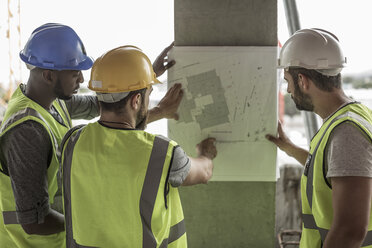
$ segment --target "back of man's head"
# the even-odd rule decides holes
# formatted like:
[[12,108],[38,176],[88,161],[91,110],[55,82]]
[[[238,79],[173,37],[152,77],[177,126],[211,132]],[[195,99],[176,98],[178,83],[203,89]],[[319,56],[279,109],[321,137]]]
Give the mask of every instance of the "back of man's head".
[[317,88],[326,91],[331,91],[335,88],[341,88],[341,71],[346,65],[347,60],[344,56],[338,39],[333,33],[322,29],[312,28],[314,29],[303,29],[296,32],[286,41],[281,50],[278,62],[278,67],[283,68],[290,73],[295,83],[297,82],[298,75],[299,73],[304,75],[313,81]]
[[125,97],[120,100],[115,102],[111,102],[99,101],[100,106],[102,111],[107,112],[112,112],[119,115],[125,112],[125,108],[128,103],[129,101],[130,103],[131,98],[137,94],[140,94],[141,96],[141,104],[145,103],[144,102],[146,92],[147,88],[142,89],[129,92],[128,93]]
[[107,52],[97,59],[94,63],[91,71],[91,75],[88,88],[96,92],[99,102],[112,103],[118,102],[124,98],[127,97],[130,92],[149,88],[154,84],[160,83],[157,79],[152,67],[151,61],[149,59],[139,48],[132,46],[121,46]]

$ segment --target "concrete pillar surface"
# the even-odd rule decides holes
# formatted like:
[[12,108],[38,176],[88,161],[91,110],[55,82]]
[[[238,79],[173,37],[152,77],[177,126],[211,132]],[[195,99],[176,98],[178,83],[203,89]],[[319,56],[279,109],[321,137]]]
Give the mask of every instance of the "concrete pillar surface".
[[278,42],[277,35],[277,0],[175,0],[175,45],[180,46],[276,46]]
[[[189,247],[196,248],[268,248],[275,247],[275,196],[276,182],[220,182],[216,181],[203,185],[179,188],[185,216]],[[175,46],[276,46],[278,41],[277,36],[277,0],[175,0]],[[247,158],[248,162],[255,158]]]
[[218,247],[231,248],[275,248],[275,182],[215,182],[211,181],[206,185],[200,185],[180,188],[181,201],[183,206],[189,247],[196,248]]

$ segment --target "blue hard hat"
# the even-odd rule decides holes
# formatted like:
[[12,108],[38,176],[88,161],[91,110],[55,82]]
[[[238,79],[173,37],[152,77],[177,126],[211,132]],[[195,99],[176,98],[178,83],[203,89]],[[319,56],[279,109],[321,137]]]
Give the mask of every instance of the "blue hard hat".
[[74,30],[70,27],[59,23],[47,23],[35,29],[32,33],[24,48],[20,53],[21,60],[28,64],[41,68],[56,70],[86,70],[91,68],[93,64],[93,59],[87,56],[84,46],[81,40]]

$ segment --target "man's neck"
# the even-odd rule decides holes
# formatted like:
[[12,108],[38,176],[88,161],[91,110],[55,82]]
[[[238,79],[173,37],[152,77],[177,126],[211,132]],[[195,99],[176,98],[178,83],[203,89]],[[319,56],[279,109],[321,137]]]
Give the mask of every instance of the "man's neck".
[[36,84],[29,80],[26,86],[26,89],[24,93],[26,96],[32,100],[37,103],[45,109],[49,111],[51,108],[53,102],[56,98],[56,97],[39,85]]
[[122,128],[135,129],[135,119],[131,118],[128,116],[124,114],[120,115],[118,115],[115,113],[111,112],[107,112],[101,111],[101,115],[99,121],[110,127],[118,128]]
[[325,120],[343,106],[348,103],[353,101],[348,97],[347,97],[341,89],[338,89],[334,91],[329,93],[326,93],[322,96],[318,98],[318,102],[314,104],[314,112],[320,116],[323,120],[324,121]]

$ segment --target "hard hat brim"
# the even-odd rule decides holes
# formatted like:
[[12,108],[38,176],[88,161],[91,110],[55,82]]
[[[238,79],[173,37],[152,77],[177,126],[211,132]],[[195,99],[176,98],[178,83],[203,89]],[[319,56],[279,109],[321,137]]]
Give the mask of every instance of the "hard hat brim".
[[19,54],[20,57],[23,62],[39,68],[45,69],[56,70],[60,71],[61,70],[86,70],[90,69],[93,65],[94,61],[91,57],[87,56],[86,55],[85,59],[76,66],[70,67],[60,67],[49,64],[50,65],[39,63],[34,63],[29,61],[27,57],[23,55],[23,49]]
[[164,84],[156,78],[155,77],[153,85],[154,84]]

